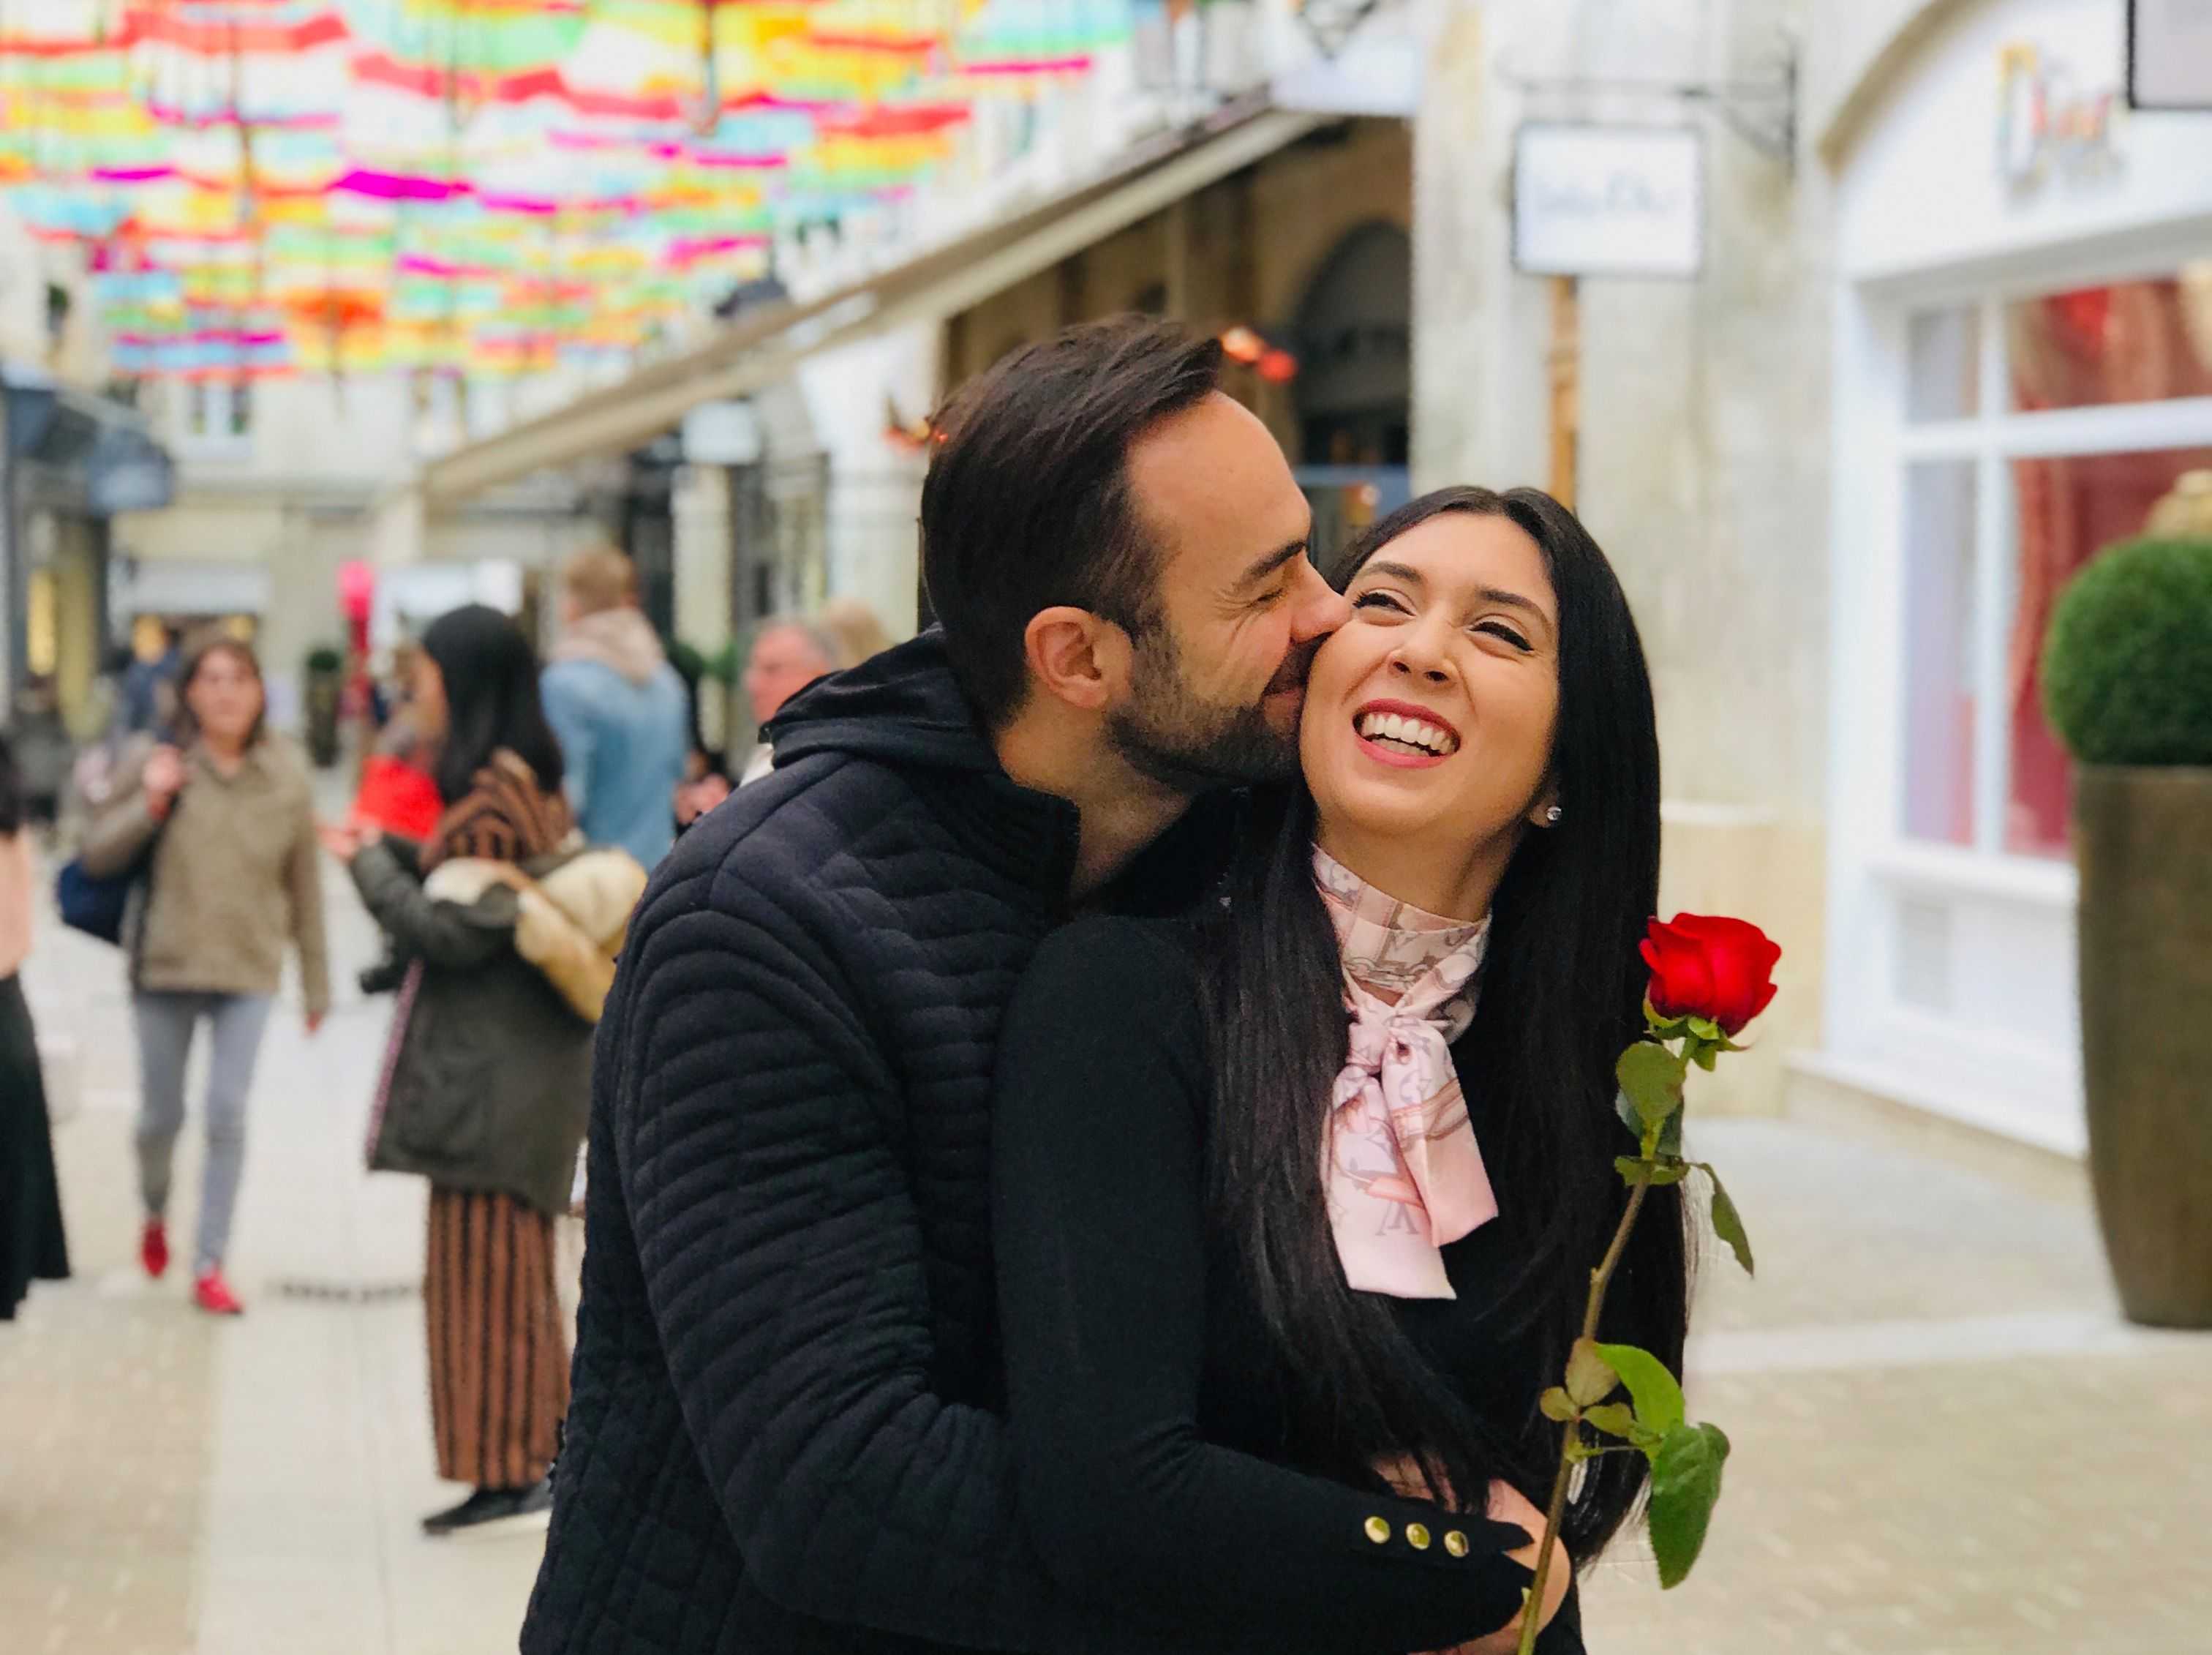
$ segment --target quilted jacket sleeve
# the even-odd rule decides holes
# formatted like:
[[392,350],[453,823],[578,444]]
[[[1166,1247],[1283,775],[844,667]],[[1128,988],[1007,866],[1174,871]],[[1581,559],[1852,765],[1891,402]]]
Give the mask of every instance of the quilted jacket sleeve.
[[1107,1616],[1058,1594],[1018,1533],[1011,1451],[1000,1421],[982,1409],[942,1402],[930,1389],[933,1350],[917,1206],[890,1138],[895,1081],[825,944],[841,920],[803,879],[773,892],[725,879],[702,904],[703,878],[656,891],[634,931],[600,1047],[618,1168],[652,1313],[693,1443],[755,1586],[780,1606],[811,1616],[975,1648],[1057,1651],[1140,1647],[1148,1640],[1103,1633]]

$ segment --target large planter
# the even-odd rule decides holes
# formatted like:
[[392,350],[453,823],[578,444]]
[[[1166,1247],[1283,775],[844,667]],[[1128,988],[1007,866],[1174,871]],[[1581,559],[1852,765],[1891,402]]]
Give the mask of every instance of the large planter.
[[2130,1319],[2153,1326],[2212,1329],[2212,767],[2127,768],[2084,765],[2078,772],[2075,810],[2080,876],[2079,966],[2090,1161],[2100,1223],[2117,1287]]

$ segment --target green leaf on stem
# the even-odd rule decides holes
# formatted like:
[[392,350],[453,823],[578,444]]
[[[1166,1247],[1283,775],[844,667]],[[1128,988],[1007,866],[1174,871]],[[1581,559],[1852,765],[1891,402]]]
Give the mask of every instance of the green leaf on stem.
[[1679,1037],[1689,1028],[1689,1019],[1671,1017],[1658,1012],[1647,995],[1643,1006],[1647,1025],[1655,1038],[1668,1040]]
[[1632,1410],[1628,1405],[1621,1403],[1605,1403],[1585,1410],[1583,1416],[1585,1422],[1607,1434],[1633,1442],[1649,1436],[1636,1422]]
[[1559,1423],[1568,1423],[1578,1416],[1579,1411],[1565,1388],[1555,1386],[1546,1390],[1540,1397],[1539,1407],[1545,1417]]
[[1748,1275],[1755,1274],[1753,1250],[1741,1214],[1726,1191],[1717,1171],[1710,1164],[1697,1164],[1711,1182],[1711,1196],[1709,1216],[1715,1234],[1730,1248],[1740,1265]]
[[1654,1455],[1648,1521],[1662,1587],[1671,1589],[1687,1577],[1703,1547],[1712,1512],[1722,1493],[1723,1464],[1729,1451],[1729,1440],[1717,1426],[1678,1423],[1666,1433]]
[[1695,1046],[1692,1054],[1692,1059],[1699,1068],[1708,1073],[1714,1072],[1717,1067],[1717,1056],[1725,1048],[1700,1042]]
[[1634,1107],[1643,1130],[1660,1127],[1681,1107],[1685,1069],[1683,1061],[1677,1054],[1662,1046],[1644,1040],[1628,1047],[1617,1063],[1616,1074],[1620,1087]]
[[1644,1130],[1644,1123],[1633,1104],[1625,1091],[1617,1091],[1614,1106],[1617,1116],[1629,1130],[1640,1139]]
[[1632,1157],[1617,1157],[1614,1163],[1618,1172],[1631,1187],[1641,1181],[1657,1188],[1683,1182],[1689,1169],[1689,1163],[1666,1158],[1650,1162]]
[[1627,1387],[1634,1403],[1637,1420],[1646,1429],[1663,1436],[1682,1423],[1685,1417],[1685,1402],[1680,1384],[1658,1358],[1638,1347],[1622,1344],[1600,1344],[1596,1348]]
[[1680,1157],[1682,1147],[1682,1123],[1686,1110],[1677,1110],[1661,1128],[1654,1153],[1659,1156]]
[[1717,1023],[1708,1018],[1694,1016],[1687,1019],[1687,1029],[1702,1042],[1717,1045],[1727,1039]]
[[1583,1408],[1602,1402],[1620,1386],[1620,1377],[1600,1353],[1595,1341],[1578,1337],[1571,1349],[1566,1372],[1565,1391],[1574,1402]]

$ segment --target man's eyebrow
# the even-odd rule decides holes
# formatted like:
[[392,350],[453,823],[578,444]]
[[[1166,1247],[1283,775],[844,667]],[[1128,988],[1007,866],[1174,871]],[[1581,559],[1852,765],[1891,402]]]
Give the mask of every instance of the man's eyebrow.
[[[1483,603],[1517,609],[1550,624],[1550,617],[1540,604],[1523,595],[1502,587],[1485,587],[1478,588],[1474,595]],[[1364,566],[1358,574],[1381,575],[1415,587],[1425,587],[1425,576],[1407,565],[1385,561],[1374,561]]]
[[1266,554],[1248,568],[1237,581],[1234,589],[1240,592],[1249,590],[1262,583],[1287,565],[1306,553],[1309,543],[1306,537],[1301,537]]

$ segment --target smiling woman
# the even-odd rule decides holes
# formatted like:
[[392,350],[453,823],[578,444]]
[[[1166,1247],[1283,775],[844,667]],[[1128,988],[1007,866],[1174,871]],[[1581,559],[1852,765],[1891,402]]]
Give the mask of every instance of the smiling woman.
[[[1306,790],[1285,802],[1272,844],[1245,864],[1204,975],[1216,1088],[1213,1218],[1238,1256],[1318,1440],[1391,1445],[1464,1489],[1490,1480],[1540,1488],[1558,1446],[1527,1396],[1464,1364],[1564,1361],[1588,1277],[1619,1216],[1612,1062],[1643,1021],[1635,947],[1657,897],[1659,764],[1650,679],[1635,624],[1608,561],[1573,514],[1540,490],[1452,488],[1420,497],[1375,526],[1345,560],[1352,618],[1316,655],[1302,726]],[[1468,1019],[1444,1025],[1498,1219],[1441,1248],[1462,1296],[1484,1299],[1440,1318],[1348,1287],[1322,1171],[1346,1161],[1332,1115],[1297,1100],[1339,1095],[1349,956],[1315,876],[1317,852],[1325,882],[1351,880],[1414,930],[1480,922],[1486,928]],[[1617,1335],[1678,1356],[1686,1323],[1686,1258],[1679,1202],[1639,1234],[1626,1269],[1637,1285],[1607,1310]],[[1627,1517],[1644,1475],[1623,1459],[1595,1462],[1567,1517],[1568,1548],[1585,1564]],[[1442,1329],[1455,1320],[1485,1336],[1455,1343]],[[1463,1281],[1474,1249],[1489,1270]]]
[[1302,745],[1304,772],[1319,811],[1321,845],[1402,898],[1435,912],[1481,916],[1524,831],[1546,822],[1557,794],[1549,776],[1559,694],[1557,604],[1545,554],[1529,532],[1509,517],[1445,509],[1414,524],[1358,569],[1347,589],[1353,618],[1318,654],[1310,682]]
[[[1004,1340],[1026,1524],[1072,1590],[1126,1597],[1133,1576],[1200,1642],[1263,1642],[1312,1652],[1450,1646],[1466,1655],[1508,1651],[1561,1439],[1535,1405],[1579,1332],[1589,1279],[1622,1211],[1613,1157],[1634,1148],[1613,1114],[1613,1062],[1644,1027],[1638,946],[1656,900],[1659,824],[1656,721],[1640,642],[1611,567],[1571,513],[1538,492],[1453,489],[1419,499],[1376,526],[1353,551],[1349,618],[1314,657],[1300,727],[1304,782],[1261,798],[1224,904],[1194,923],[1090,918],[1048,937],[1006,1017],[993,1152]],[[1601,1333],[1678,1363],[1686,1323],[1687,1267],[1679,1191],[1664,1188],[1626,1250]],[[1543,1655],[1583,1648],[1566,1561],[1589,1562],[1634,1508],[1646,1476],[1640,1457],[1589,1461],[1545,1585]],[[1233,1628],[1203,1620],[1224,1597],[1238,1604]]]

